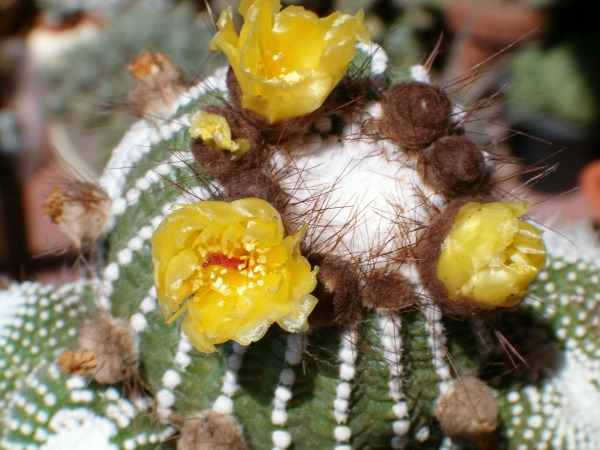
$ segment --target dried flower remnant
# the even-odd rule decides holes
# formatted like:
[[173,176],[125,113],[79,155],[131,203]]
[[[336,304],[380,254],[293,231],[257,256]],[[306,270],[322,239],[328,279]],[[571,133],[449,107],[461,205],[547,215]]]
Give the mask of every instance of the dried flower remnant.
[[190,418],[185,419],[184,424],[180,432],[180,436],[177,442],[177,450],[245,450],[247,447],[244,441],[242,428],[232,416],[213,411],[203,411]]
[[127,66],[133,80],[133,85],[128,95],[128,102],[137,116],[157,116],[161,117],[168,114],[177,98],[185,87],[183,71],[178,67],[173,65],[169,57],[159,52],[154,52],[148,49]]
[[92,375],[98,366],[98,362],[95,357],[94,354],[88,351],[80,351],[76,352],[65,350],[59,356],[56,361],[57,365],[62,372],[69,375],[78,375],[86,377]]
[[191,126],[189,130],[190,136],[193,138],[202,140],[205,146],[218,150],[231,152],[234,157],[239,157],[246,153],[251,147],[250,141],[243,138],[232,140],[232,131],[225,117],[215,114],[200,112],[191,119]]
[[434,414],[439,421],[442,429],[455,443],[467,445],[479,442],[484,438],[492,434],[498,425],[498,407],[492,390],[482,381],[474,377],[470,376],[449,382],[446,389],[439,398],[435,407]]
[[271,123],[308,114],[318,109],[345,74],[355,53],[356,41],[367,43],[370,39],[362,10],[355,17],[337,12],[323,19],[299,6],[290,6],[282,10],[279,0],[242,0],[239,10],[245,21],[239,35],[234,30],[231,6],[224,10],[218,21],[219,31],[210,43],[213,50],[222,50],[227,57],[242,91],[242,107],[263,116]]
[[192,205],[178,205],[163,221],[152,238],[152,251],[154,266],[154,279],[159,302],[169,323],[186,313],[182,329],[196,348],[206,353],[216,351],[215,345],[231,340],[247,345],[261,338],[272,323],[277,322],[285,331],[298,332],[308,329],[307,319],[318,300],[310,294],[316,286],[316,268],[312,270],[308,261],[300,253],[299,246],[305,230],[289,236],[284,236],[284,227],[279,213],[266,201],[254,197],[229,202],[202,201]]
[[94,379],[101,384],[113,384],[129,380],[137,374],[139,359],[139,343],[136,335],[128,322],[118,318],[98,317],[84,324],[78,337],[78,342],[80,349],[80,354],[91,354],[97,363],[97,366],[93,372]]
[[92,183],[75,181],[68,184],[63,188],[54,187],[44,204],[45,213],[50,217],[52,221],[58,224],[61,231],[71,239],[78,249],[92,244],[109,230],[112,223],[112,215],[110,209],[111,201],[107,194],[98,186]]
[[444,286],[450,300],[466,300],[474,303],[481,309],[494,309],[498,307],[512,307],[521,301],[528,292],[531,283],[545,264],[546,251],[542,238],[542,231],[519,218],[528,211],[529,205],[524,202],[492,202],[486,203],[468,202],[458,210],[451,228],[442,245],[437,264],[437,276]]

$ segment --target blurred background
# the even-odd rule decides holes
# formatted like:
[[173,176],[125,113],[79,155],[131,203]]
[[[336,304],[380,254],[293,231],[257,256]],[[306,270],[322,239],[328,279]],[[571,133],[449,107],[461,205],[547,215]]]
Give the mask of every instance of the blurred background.
[[[350,14],[364,8],[373,40],[382,44],[394,67],[430,62],[432,80],[468,111],[465,127],[471,138],[503,161],[496,175],[502,189],[534,204],[533,217],[553,225],[575,220],[600,221],[600,6],[597,0],[309,0],[281,3],[300,4],[322,16],[339,9]],[[221,60],[209,54],[208,43],[214,32],[214,19],[221,9],[238,1],[98,0],[0,0],[0,276],[16,279],[68,280],[70,267],[76,265],[80,255],[44,213],[43,204],[53,186],[64,184],[67,179],[97,180],[110,152],[135,119],[126,99],[132,83],[126,65],[147,48],[169,55],[173,63],[182,68],[189,83],[202,78]]]

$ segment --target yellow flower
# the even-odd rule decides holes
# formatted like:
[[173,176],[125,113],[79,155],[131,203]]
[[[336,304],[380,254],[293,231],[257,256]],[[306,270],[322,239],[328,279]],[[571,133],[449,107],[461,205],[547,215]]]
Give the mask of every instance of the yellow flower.
[[194,346],[202,352],[215,352],[215,345],[232,339],[243,345],[259,340],[274,321],[287,331],[296,332],[307,330],[307,319],[318,300],[309,293],[315,288],[317,268],[312,270],[308,261],[300,254],[299,245],[306,229],[285,238],[280,214],[266,201],[254,197],[230,202],[204,201],[191,205],[179,205],[164,219],[152,238],[152,251],[154,266],[154,279],[158,300],[169,323],[186,313],[182,328]]
[[211,50],[222,50],[228,59],[242,90],[242,106],[263,116],[271,123],[281,120],[306,115],[318,109],[335,86],[345,74],[355,53],[355,41],[368,42],[370,37],[364,22],[364,14],[361,10],[355,17],[337,12],[325,18],[321,18],[299,6],[290,6],[282,10],[279,0],[242,0],[239,10],[245,21],[238,36],[233,25],[231,6],[222,12],[217,24],[219,31],[211,41]]
[[485,203],[469,202],[462,206],[457,214],[453,225],[443,244],[437,265],[437,275],[446,288],[450,299],[456,300],[465,298],[478,304],[480,308],[489,309],[514,306],[526,295],[530,284],[544,266],[546,254],[541,231],[532,225],[517,218],[528,212],[529,206],[526,202],[497,202]]
[[189,130],[191,137],[197,139],[201,139],[205,145],[220,150],[226,150],[231,152],[236,156],[240,156],[247,152],[250,148],[250,142],[246,139],[241,139],[233,140],[230,127],[225,117],[215,114],[200,112],[191,118],[192,125]]

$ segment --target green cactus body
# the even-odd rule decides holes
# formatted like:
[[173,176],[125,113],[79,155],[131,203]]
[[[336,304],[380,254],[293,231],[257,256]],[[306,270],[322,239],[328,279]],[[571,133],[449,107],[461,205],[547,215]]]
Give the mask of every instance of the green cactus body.
[[[329,209],[347,207],[352,210],[340,225],[348,224],[348,239],[356,240],[373,228],[363,214],[379,217],[381,236],[365,236],[359,245],[334,246],[331,236],[306,238],[321,251],[365,259],[363,273],[381,266],[405,273],[419,302],[400,313],[361,307],[359,319],[345,326],[313,328],[306,333],[288,334],[274,324],[264,337],[246,348],[234,342],[221,345],[218,353],[204,354],[194,349],[180,330],[181,319],[167,326],[153,287],[150,238],[173,204],[218,198],[221,187],[194,162],[189,151],[188,114],[227,96],[223,70],[181,96],[172,118],[159,127],[144,120],[133,126],[116,149],[100,183],[113,200],[114,225],[106,241],[106,264],[97,278],[69,285],[57,290],[34,283],[16,284],[2,294],[0,363],[2,368],[2,448],[17,448],[169,448],[183,423],[200,411],[211,410],[234,417],[241,426],[248,449],[456,448],[441,431],[433,413],[438,398],[453,380],[476,373],[493,385],[500,411],[499,442],[505,448],[600,448],[600,433],[597,406],[600,402],[598,252],[580,255],[565,238],[547,230],[548,265],[517,312],[506,312],[495,325],[480,319],[457,320],[446,317],[430,297],[410,263],[395,266],[383,257],[390,244],[399,248],[413,245],[420,229],[426,226],[433,210],[446,206],[442,197],[420,182],[413,163],[407,160],[394,169],[395,181],[385,185],[390,164],[382,149],[390,143],[363,138],[363,148],[374,148],[377,156],[351,158],[340,173],[334,176],[325,163],[345,152],[357,151],[357,136],[315,136],[295,160],[286,162],[279,154],[272,162],[274,170],[289,171],[281,183],[301,206],[290,213],[312,225],[332,218],[316,212],[310,199],[325,182]],[[79,326],[88,318],[107,313],[127,320],[139,338],[139,379],[147,390],[130,390],[122,385],[109,386],[59,372],[55,362],[62,349],[74,349]],[[334,184],[348,190],[359,170],[374,172],[383,186],[380,201],[401,201],[401,221],[375,204],[368,214],[369,203],[353,209],[348,203],[335,204]],[[541,363],[536,373],[506,369],[507,351],[496,351],[498,340],[492,332],[513,320],[517,340],[532,335],[538,340],[526,355]],[[315,176],[312,187],[294,190],[300,179]],[[543,358],[545,350],[554,352],[557,364],[549,368]],[[400,231],[397,241],[389,241],[390,223]],[[360,206],[360,188],[346,196]],[[516,348],[528,342],[510,341]]]

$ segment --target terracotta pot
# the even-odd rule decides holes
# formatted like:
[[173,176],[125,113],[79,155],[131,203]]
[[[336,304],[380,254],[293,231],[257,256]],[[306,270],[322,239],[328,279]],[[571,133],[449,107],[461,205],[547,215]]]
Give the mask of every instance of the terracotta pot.
[[543,36],[545,30],[546,14],[543,10],[530,7],[521,2],[513,0],[448,0],[445,18],[446,26],[456,36],[457,42],[455,52],[457,59],[455,73],[461,74],[513,44],[538,40]]
[[596,221],[600,222],[600,160],[595,160],[587,165],[582,171],[580,178],[580,185],[595,214]]

